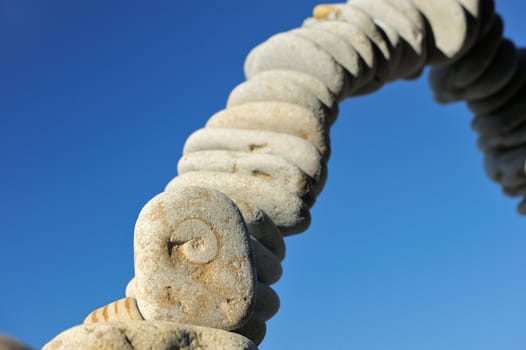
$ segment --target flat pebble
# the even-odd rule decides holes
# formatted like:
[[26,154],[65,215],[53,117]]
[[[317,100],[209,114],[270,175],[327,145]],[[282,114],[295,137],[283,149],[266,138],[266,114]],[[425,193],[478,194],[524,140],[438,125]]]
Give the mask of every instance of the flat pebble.
[[526,145],[499,152],[493,152],[485,154],[484,163],[486,172],[491,179],[499,183],[505,187],[518,187],[526,184],[526,174],[525,170],[526,160]]
[[235,200],[239,199],[250,203],[266,213],[284,236],[305,231],[308,227],[310,223],[310,214],[307,206],[300,198],[286,191],[271,185],[266,181],[253,176],[247,176],[235,174],[228,174],[216,172],[191,172],[176,177],[170,181],[165,190],[169,192],[177,188],[183,188],[193,186],[200,186],[220,191]]
[[192,186],[169,186],[169,190],[156,196],[147,203],[140,212],[136,225],[134,238],[135,292],[140,313],[147,320],[164,320],[229,330],[236,328],[245,322],[252,312],[255,299],[255,283],[254,258],[247,229],[239,210],[230,199],[220,192],[201,187],[195,187],[196,183]]

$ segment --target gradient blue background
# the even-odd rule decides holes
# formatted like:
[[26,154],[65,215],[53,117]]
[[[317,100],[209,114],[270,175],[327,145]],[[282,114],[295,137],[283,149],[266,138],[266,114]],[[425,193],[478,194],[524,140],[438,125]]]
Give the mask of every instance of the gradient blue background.
[[[271,1],[142,1],[0,0],[0,224],[0,330],[39,347],[65,329],[80,323],[91,310],[124,296],[124,288],[133,274],[133,226],[140,208],[175,175],[185,138],[225,105],[230,90],[243,80],[242,65],[248,50],[274,33],[298,26],[317,2],[308,0]],[[305,234],[288,238],[283,279],[274,286],[283,302],[279,313],[269,322],[267,336],[260,349],[477,350],[517,350],[526,348],[526,252],[525,219],[516,215],[516,201],[503,197],[498,186],[487,180],[465,105],[436,106],[423,76],[419,81],[394,83],[376,94],[342,103],[340,116],[332,131],[333,154],[329,164],[329,181],[312,211],[313,223]],[[520,0],[501,0],[496,4],[506,23],[506,35],[524,46],[526,4]]]

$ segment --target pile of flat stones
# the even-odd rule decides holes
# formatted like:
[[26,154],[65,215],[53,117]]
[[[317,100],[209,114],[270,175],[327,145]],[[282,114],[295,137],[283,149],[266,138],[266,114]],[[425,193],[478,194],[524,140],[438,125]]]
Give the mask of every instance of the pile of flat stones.
[[[373,93],[389,81],[419,78],[425,65],[432,65],[431,84],[438,102],[465,100],[476,116],[472,126],[480,134],[479,145],[486,157],[486,168],[491,178],[501,183],[508,195],[526,196],[526,176],[524,170],[526,154],[526,56],[509,41],[502,38],[502,20],[494,11],[493,0],[352,0],[345,4],[318,5],[301,27],[272,36],[249,52],[244,68],[247,79],[232,90],[225,108],[212,116],[204,126],[187,139],[176,177],[166,186],[165,190],[147,203],[139,215],[134,233],[135,275],[126,288],[126,297],[94,311],[86,317],[84,324],[65,331],[47,344],[43,349],[255,349],[265,336],[267,322],[279,309],[279,298],[271,287],[282,275],[281,263],[285,256],[284,237],[306,231],[310,222],[309,211],[325,184],[330,153],[329,132],[338,114],[338,103],[347,97]],[[526,214],[525,201],[520,206],[521,213]]]

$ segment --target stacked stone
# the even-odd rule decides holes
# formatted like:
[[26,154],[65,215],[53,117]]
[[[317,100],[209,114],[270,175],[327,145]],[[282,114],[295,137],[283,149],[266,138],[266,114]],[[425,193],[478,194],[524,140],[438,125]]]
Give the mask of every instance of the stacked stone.
[[503,37],[503,20],[496,14],[477,34],[474,46],[470,52],[451,64],[435,68],[431,71],[430,80],[436,100],[443,103],[466,100],[468,108],[476,115],[471,126],[479,134],[478,147],[484,154],[485,169],[489,178],[502,185],[504,194],[513,197],[524,197],[518,208],[518,212],[526,216],[526,50],[516,48],[511,41]]
[[[216,337],[225,348],[248,349],[261,342],[265,334],[265,324],[279,309],[279,298],[270,286],[280,278],[285,251],[283,237],[305,231],[310,223],[309,210],[325,184],[330,153],[329,133],[338,113],[338,102],[347,97],[371,93],[392,80],[418,78],[426,64],[439,65],[433,72],[433,85],[439,99],[467,98],[471,108],[482,114],[474,124],[482,134],[480,145],[491,154],[490,168],[498,170],[509,191],[524,193],[524,183],[517,179],[515,159],[519,158],[521,138],[518,118],[511,118],[525,109],[518,102],[526,76],[513,45],[506,41],[499,42],[501,21],[494,13],[493,1],[487,0],[352,0],[345,4],[318,5],[313,17],[305,20],[302,27],[272,36],[249,53],[244,68],[247,79],[232,90],[225,109],[214,114],[203,127],[189,137],[178,165],[179,174],[166,186],[165,191],[148,202],[140,213],[135,230],[135,276],[126,288],[126,298],[94,311],[85,320],[86,325],[57,337],[48,347],[68,343],[70,337],[76,338],[75,349],[86,338],[102,332],[122,335],[115,342],[130,340],[131,348],[144,342],[140,332],[147,332],[155,338],[174,328],[168,339],[176,339],[186,329],[185,338]],[[502,106],[507,106],[496,118],[488,116]],[[473,68],[473,61],[488,68],[480,71]],[[236,332],[246,337],[240,337],[220,330]],[[514,61],[507,57],[515,52]]]

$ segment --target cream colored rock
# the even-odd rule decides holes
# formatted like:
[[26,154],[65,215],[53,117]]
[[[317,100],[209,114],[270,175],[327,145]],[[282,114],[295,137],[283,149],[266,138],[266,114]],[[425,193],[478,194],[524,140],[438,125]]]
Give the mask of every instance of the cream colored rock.
[[305,22],[303,27],[292,30],[289,33],[293,35],[302,37],[315,43],[321,47],[333,57],[335,61],[341,65],[345,69],[346,75],[346,84],[341,97],[343,98],[348,96],[365,84],[367,82],[367,78],[364,73],[365,71],[365,64],[355,49],[345,40],[336,34],[321,30],[314,27]]
[[465,52],[468,41],[472,39],[469,36],[468,20],[466,17],[465,10],[457,0],[443,0],[439,1],[419,0],[411,0],[415,6],[426,18],[430,25],[434,41],[434,50],[430,51],[428,57],[428,63],[433,64],[442,64],[449,61],[453,61]]
[[31,350],[32,348],[26,345],[25,345],[18,341],[12,338],[5,335],[0,334],[0,350]]
[[419,74],[426,61],[427,54],[426,49],[425,34],[425,28],[423,20],[421,16],[414,6],[405,1],[400,0],[396,1],[380,0],[373,1],[365,0],[354,0],[349,3],[361,9],[372,17],[378,20],[389,24],[400,36],[403,40],[401,44],[403,48],[402,57],[397,66],[394,75],[401,78],[412,78]]
[[253,176],[247,176],[236,174],[228,174],[217,172],[189,172],[172,179],[166,188],[167,192],[182,188],[193,186],[200,186],[216,190],[222,192],[236,201],[241,200],[252,204],[266,213],[278,228],[283,235],[288,235],[305,231],[310,223],[310,214],[306,205],[301,199],[287,191],[275,186],[270,185],[268,182]]
[[[116,321],[125,321],[144,320],[138,308],[136,299],[132,297],[127,297],[113,302],[90,313],[85,319],[83,323],[86,324]],[[134,293],[131,289],[130,293]]]
[[190,350],[257,350],[256,346],[250,340],[237,334],[216,329],[175,323],[163,321],[130,321],[126,322],[111,322],[77,326],[63,332],[44,346],[43,350],[144,350],[148,349],[163,350],[181,349]]
[[251,153],[269,154],[284,158],[297,166],[313,180],[312,185],[316,195],[320,192],[325,182],[327,174],[326,164],[321,156],[314,146],[303,139],[291,135],[265,131],[232,129],[222,128],[206,128],[195,131],[188,139],[185,144],[183,154],[185,155],[194,152],[214,150],[220,150],[235,151]]
[[313,76],[317,78],[324,83],[335,96],[340,97],[343,92],[345,85],[345,74],[342,67],[325,51],[322,48],[311,41],[286,33],[281,33],[273,36],[266,41],[255,48],[249,54],[245,63],[245,75],[249,79],[261,71],[279,69],[300,71]]
[[526,185],[526,174],[525,170],[526,158],[526,145],[501,152],[493,152],[485,154],[484,163],[487,175],[493,180],[501,184],[505,187],[517,187]]
[[281,102],[255,102],[232,107],[218,112],[211,117],[206,124],[206,128],[235,128],[239,129],[271,131],[293,135],[308,141],[315,146],[325,160],[329,158],[330,154],[329,127],[317,118],[312,111],[298,105]]
[[526,85],[523,85],[520,89],[504,106],[493,112],[491,114],[477,115],[473,121],[472,124],[473,129],[483,135],[493,135],[513,132],[514,129],[518,127],[526,121],[526,105],[524,102],[526,98]]
[[133,277],[128,283],[125,290],[125,295],[127,298],[131,298],[136,299],[135,286],[135,277]]
[[357,52],[365,64],[366,65],[362,65],[363,72],[359,72],[362,79],[366,84],[372,81],[376,73],[377,67],[377,58],[373,49],[373,46],[369,38],[357,27],[350,22],[338,21],[319,21],[313,23],[309,28],[317,29],[340,36],[343,39]]
[[284,259],[286,249],[282,234],[273,222],[264,211],[254,206],[248,202],[239,198],[232,198],[240,210],[242,214],[250,234],[250,235],[256,239],[266,247],[281,261]]
[[230,330],[238,327],[245,322],[252,312],[255,299],[255,283],[254,258],[247,229],[239,211],[232,201],[223,194],[211,189],[196,187],[192,186],[170,186],[170,190],[159,194],[147,203],[141,211],[135,227],[134,248],[135,281],[134,287],[140,312],[146,320],[164,320]]
[[336,119],[338,112],[338,105],[334,105],[332,110],[319,100],[310,90],[298,83],[288,79],[278,79],[270,77],[262,77],[246,81],[240,84],[233,89],[230,94],[227,103],[228,108],[249,103],[270,101],[277,102],[284,102],[299,105],[313,112],[320,121],[328,125],[333,124]]
[[477,100],[468,100],[467,104],[470,110],[475,114],[490,114],[496,111],[503,106],[517,93],[520,88],[526,84],[526,50],[518,50],[519,60],[517,68],[511,80],[504,87],[494,94]]
[[261,72],[252,77],[251,80],[259,79],[272,80],[289,80],[303,87],[315,96],[330,110],[334,110],[335,108],[336,98],[332,92],[317,78],[311,75],[305,73],[292,70],[270,70]]
[[210,151],[205,151],[193,152],[186,154],[179,160],[178,167],[178,173],[181,174],[194,171],[210,171],[230,173],[234,173],[249,176],[255,176],[267,181],[272,185],[281,187],[298,196],[309,206],[314,205],[315,197],[312,191],[309,177],[294,164],[280,157],[268,154],[251,153],[230,151],[214,150]]

